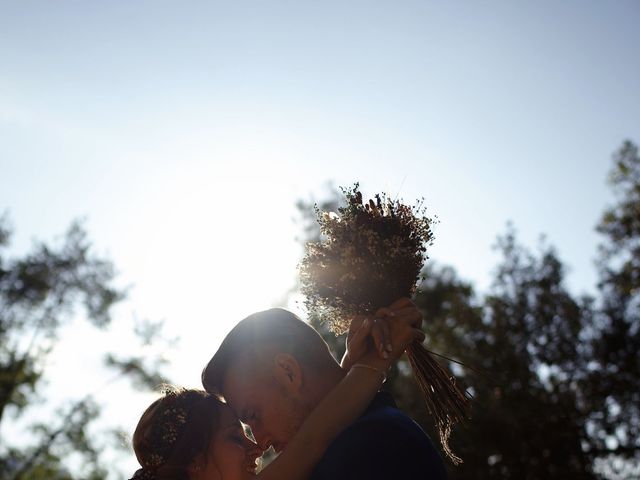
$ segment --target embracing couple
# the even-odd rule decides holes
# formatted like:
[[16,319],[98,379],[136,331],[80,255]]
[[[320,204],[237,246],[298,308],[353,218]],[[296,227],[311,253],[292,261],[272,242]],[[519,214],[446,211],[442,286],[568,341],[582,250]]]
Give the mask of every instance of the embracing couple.
[[[422,314],[409,299],[401,299],[372,317],[353,319],[347,339],[347,351],[340,365],[335,361],[322,337],[309,325],[287,310],[272,309],[256,313],[239,322],[226,337],[202,373],[204,391],[172,388],[149,406],[142,416],[133,436],[134,451],[142,468],[135,473],[133,480],[244,480],[252,478],[262,480],[430,479],[439,480],[446,478],[443,462],[424,431],[412,420],[398,409],[390,395],[380,390],[389,368],[412,342],[425,339],[421,330]],[[259,459],[270,446],[280,455],[256,474]],[[249,425],[254,440],[246,436],[242,424]]]

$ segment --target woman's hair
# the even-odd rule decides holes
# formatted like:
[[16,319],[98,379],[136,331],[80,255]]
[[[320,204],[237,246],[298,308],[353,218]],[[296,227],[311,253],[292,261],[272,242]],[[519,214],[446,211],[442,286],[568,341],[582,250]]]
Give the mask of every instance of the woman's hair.
[[133,436],[133,449],[142,468],[133,476],[134,480],[185,480],[189,478],[188,470],[197,458],[206,461],[211,442],[218,428],[222,402],[216,397],[201,390],[179,388],[166,385],[163,389],[163,396],[152,403],[145,411],[139,421]]

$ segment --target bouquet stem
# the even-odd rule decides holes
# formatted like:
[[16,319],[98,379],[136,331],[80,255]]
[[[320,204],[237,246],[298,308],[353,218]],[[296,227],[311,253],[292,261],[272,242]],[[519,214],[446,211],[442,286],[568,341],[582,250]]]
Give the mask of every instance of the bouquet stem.
[[415,343],[407,349],[407,355],[420,390],[421,390],[429,411],[436,421],[442,447],[445,453],[456,466],[463,461],[453,453],[449,446],[449,439],[453,424],[464,421],[468,418],[469,402],[468,398],[455,383],[455,378],[449,374],[423,345],[419,343]]

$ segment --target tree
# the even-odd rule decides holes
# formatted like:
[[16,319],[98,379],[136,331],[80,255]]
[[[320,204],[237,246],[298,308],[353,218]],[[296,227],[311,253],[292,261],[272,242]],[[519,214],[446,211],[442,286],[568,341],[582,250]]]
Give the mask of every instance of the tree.
[[[6,252],[11,235],[7,219],[4,215],[0,220],[0,423],[12,422],[37,400],[39,387],[46,377],[46,357],[60,343],[64,343],[63,327],[78,311],[77,306],[82,304],[86,320],[99,329],[105,329],[110,324],[112,306],[124,298],[125,292],[113,287],[114,269],[111,262],[93,254],[85,231],[81,224],[75,222],[65,234],[63,241],[56,245],[36,244],[32,252],[20,258],[9,258]],[[31,426],[31,444],[14,445],[3,439],[0,443],[0,478],[23,480],[67,478],[73,477],[63,459],[72,453],[81,456],[83,466],[80,472],[82,478],[97,479],[106,477],[107,470],[100,462],[100,452],[105,446],[87,433],[91,424],[99,416],[100,408],[92,394],[61,405],[55,417]],[[153,386],[161,382],[158,359],[120,358],[107,354],[106,363],[118,372],[111,381],[125,376],[136,381],[138,385]],[[139,333],[152,327],[148,323],[138,326]]]
[[[327,193],[326,197],[317,204],[313,197],[308,200],[298,200],[296,207],[298,211],[298,217],[294,220],[300,225],[301,235],[295,239],[303,246],[309,242],[318,242],[323,238],[316,217],[317,210],[324,211],[337,211],[339,207],[344,205],[342,197],[339,190],[330,182],[325,185]],[[323,322],[321,318],[309,314],[307,319],[312,326],[320,333],[327,343],[335,357],[340,360],[344,354],[345,350],[345,341],[330,331],[329,325]],[[292,287],[288,294],[292,294],[300,289],[299,283]]]
[[585,385],[585,396],[592,404],[589,419],[589,426],[592,431],[591,451],[606,458],[604,469],[624,476],[631,470],[629,460],[635,460],[635,475],[640,477],[640,349],[640,159],[637,146],[626,140],[613,157],[613,165],[608,178],[617,202],[605,211],[596,229],[604,236],[598,266],[600,279],[598,287],[600,295],[594,328],[591,337],[591,360],[588,379]]
[[[536,479],[559,478],[633,478],[634,465],[628,461],[636,458],[640,441],[640,355],[640,307],[640,164],[637,147],[626,141],[615,157],[610,181],[618,196],[618,203],[606,211],[598,227],[606,240],[600,250],[600,285],[597,296],[575,297],[565,286],[565,267],[553,248],[543,241],[535,254],[518,243],[513,226],[497,240],[497,248],[503,257],[495,270],[492,287],[487,293],[477,294],[470,283],[459,279],[453,268],[428,262],[414,300],[424,312],[428,348],[463,363],[466,368],[451,360],[443,360],[473,396],[472,419],[468,426],[455,429],[451,441],[453,451],[464,459],[462,466],[448,468],[451,479],[517,478]],[[435,438],[433,425],[407,367],[401,361],[387,384],[400,406],[419,422]],[[311,227],[314,210],[309,202],[300,202],[297,207],[306,223],[304,241],[318,241],[319,233]],[[324,204],[335,208],[340,199],[335,191]],[[335,337],[322,327],[321,332],[331,344],[336,344]]]
[[517,244],[512,230],[497,241],[503,258],[497,269],[491,291],[476,302],[471,286],[460,282],[450,269],[428,270],[415,301],[423,308],[433,349],[444,352],[474,368],[460,371],[460,378],[474,395],[472,417],[468,428],[458,428],[454,433],[452,444],[464,460],[464,464],[449,471],[452,478],[592,478],[591,459],[581,448],[587,437],[584,425],[584,413],[577,404],[579,378],[584,365],[583,355],[575,340],[590,317],[590,298],[574,300],[564,286],[562,265],[551,248],[545,247],[536,256]]

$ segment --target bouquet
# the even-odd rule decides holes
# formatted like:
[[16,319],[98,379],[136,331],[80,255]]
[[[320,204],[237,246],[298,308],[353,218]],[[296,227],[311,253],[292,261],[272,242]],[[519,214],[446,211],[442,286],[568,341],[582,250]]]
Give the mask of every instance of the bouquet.
[[[316,208],[317,218],[323,238],[320,242],[307,244],[306,253],[299,267],[303,294],[310,313],[329,323],[330,329],[338,335],[348,331],[351,319],[359,315],[369,315],[403,297],[409,297],[414,293],[419,275],[427,258],[426,249],[433,241],[432,227],[434,220],[425,216],[424,198],[411,207],[397,200],[392,200],[384,193],[375,195],[375,200],[364,201],[357,182],[352,188],[341,188],[346,200],[346,206],[338,209],[338,213],[321,211]],[[415,342],[407,351],[409,361],[430,413],[434,416],[444,451],[456,465],[462,461],[449,449],[448,442],[453,424],[467,418],[468,398],[457,387],[453,378],[421,343]]]

